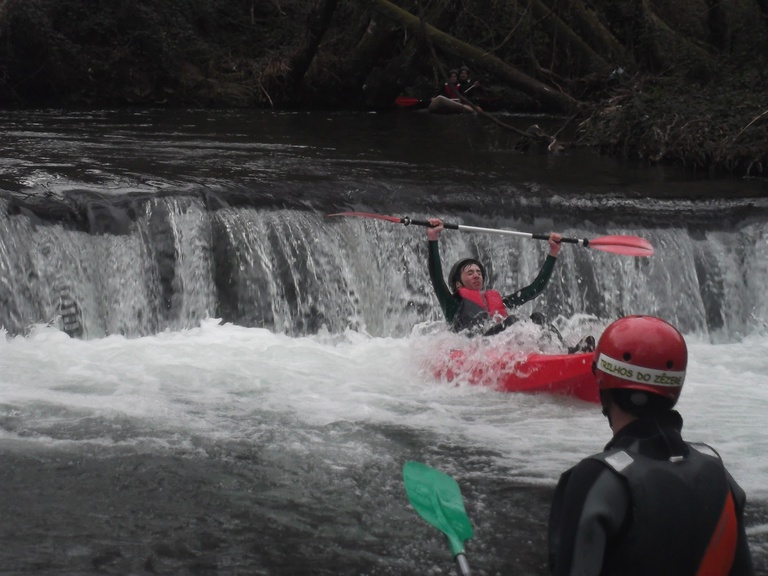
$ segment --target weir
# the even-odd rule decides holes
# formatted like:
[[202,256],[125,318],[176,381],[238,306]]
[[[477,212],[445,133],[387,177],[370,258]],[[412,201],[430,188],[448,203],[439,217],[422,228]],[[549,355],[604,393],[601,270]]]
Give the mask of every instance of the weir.
[[[293,336],[352,329],[378,336],[400,337],[409,334],[416,324],[441,319],[426,271],[426,235],[424,229],[359,218],[325,219],[322,209],[219,203],[214,206],[202,196],[180,194],[118,202],[91,202],[86,225],[60,210],[30,210],[7,198],[0,203],[0,325],[11,334],[24,334],[33,324],[54,323],[74,337],[89,339],[115,334],[135,337],[196,327],[203,318],[213,317],[242,326],[261,327]],[[557,230],[567,236],[593,238],[600,235],[628,234],[646,237],[656,249],[652,258],[624,257],[565,244],[548,291],[522,309],[521,313],[541,312],[551,319],[585,315],[606,321],[629,313],[649,313],[665,317],[683,330],[717,342],[732,341],[765,328],[768,308],[765,286],[768,279],[768,225],[763,219],[741,219],[726,230],[647,224],[633,228],[625,221],[606,226],[570,221],[565,213],[557,216]],[[470,254],[486,262],[491,284],[507,294],[533,280],[546,254],[546,242],[446,230],[441,237],[441,252],[445,270],[457,259]],[[450,222],[547,233],[555,227],[552,221],[478,216],[472,208],[431,215],[418,205],[412,216],[439,216]]]

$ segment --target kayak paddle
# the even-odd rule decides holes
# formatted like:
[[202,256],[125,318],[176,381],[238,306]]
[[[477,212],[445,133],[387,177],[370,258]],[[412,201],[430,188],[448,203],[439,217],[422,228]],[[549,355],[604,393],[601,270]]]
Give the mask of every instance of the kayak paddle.
[[469,564],[465,556],[463,542],[473,537],[473,529],[466,513],[459,486],[453,478],[433,468],[421,463],[410,461],[403,466],[403,477],[407,495],[412,506],[423,519],[446,534],[451,552],[458,565],[460,573],[464,576],[470,576]]
[[[647,257],[653,254],[654,250],[649,241],[641,237],[624,235],[615,235],[613,236],[604,236],[591,239],[562,238],[561,242],[575,244],[618,255]],[[548,240],[549,234],[535,234],[510,230],[478,227],[457,224],[443,223],[444,228],[448,229],[471,232],[482,232],[508,235],[538,240]],[[413,219],[409,217],[399,217],[360,212],[343,212],[326,215],[326,217],[351,216],[378,219],[400,224],[432,227],[428,221]]]

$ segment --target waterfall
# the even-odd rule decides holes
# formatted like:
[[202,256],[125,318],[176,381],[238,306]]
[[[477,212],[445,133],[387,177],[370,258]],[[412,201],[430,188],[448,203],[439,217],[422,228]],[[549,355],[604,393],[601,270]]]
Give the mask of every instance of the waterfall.
[[[258,326],[293,335],[356,329],[377,336],[404,336],[417,324],[441,319],[426,270],[426,236],[424,229],[359,218],[326,219],[318,211],[241,206],[210,206],[195,196],[165,196],[132,201],[130,209],[91,210],[88,226],[73,226],[69,220],[42,216],[4,201],[0,206],[0,325],[12,334],[23,334],[33,324],[54,323],[72,336],[91,339],[117,334],[133,337],[194,327],[207,316],[248,327]],[[681,227],[613,227],[608,230],[582,224],[557,230],[575,238],[622,233],[647,237],[656,249],[652,258],[630,258],[565,244],[549,289],[520,312],[541,311],[551,318],[584,315],[606,320],[630,313],[652,313],[671,320],[685,333],[696,333],[715,341],[731,341],[765,328],[768,311],[766,292],[768,239],[766,222],[745,222],[727,231],[691,231]],[[490,283],[504,294],[526,285],[535,277],[547,251],[546,243],[481,234],[445,231],[441,238],[441,253],[446,270],[457,258],[471,254],[487,263]],[[528,230],[531,223],[493,217],[483,222],[488,227]],[[455,213],[435,215],[460,223],[470,215]]]

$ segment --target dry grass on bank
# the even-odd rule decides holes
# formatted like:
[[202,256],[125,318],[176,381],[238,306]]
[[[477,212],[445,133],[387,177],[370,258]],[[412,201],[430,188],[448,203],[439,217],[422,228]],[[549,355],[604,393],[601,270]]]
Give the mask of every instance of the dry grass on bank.
[[692,170],[753,176],[768,176],[768,101],[765,96],[768,92],[736,81],[704,87],[693,86],[683,78],[643,78],[635,81],[618,91],[581,125],[585,144],[598,146],[613,154],[654,162],[681,164]]

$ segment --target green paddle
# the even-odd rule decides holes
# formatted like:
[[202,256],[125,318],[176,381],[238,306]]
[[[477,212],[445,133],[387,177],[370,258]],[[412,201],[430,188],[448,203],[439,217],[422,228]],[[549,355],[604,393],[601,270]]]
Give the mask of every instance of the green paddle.
[[430,524],[440,530],[446,535],[452,554],[458,565],[460,573],[464,576],[470,576],[469,564],[464,553],[464,541],[473,536],[473,529],[466,513],[459,486],[453,478],[437,470],[421,463],[410,461],[404,465],[403,472],[404,483],[409,501],[420,516]]

